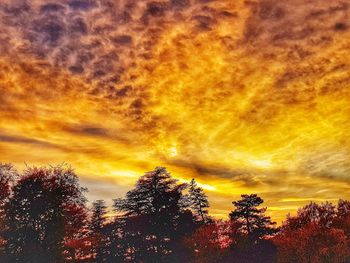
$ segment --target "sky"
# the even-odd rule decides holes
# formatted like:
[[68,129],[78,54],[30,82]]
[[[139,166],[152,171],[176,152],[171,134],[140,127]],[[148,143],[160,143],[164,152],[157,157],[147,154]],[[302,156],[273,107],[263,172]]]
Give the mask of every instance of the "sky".
[[245,193],[257,193],[264,199],[268,214],[280,222],[286,214],[311,201],[330,201],[336,203],[338,198],[350,199],[350,3],[346,0],[244,0],[166,0],[160,1],[134,0],[1,0],[0,5],[0,162],[11,162],[21,170],[27,165],[52,165],[68,163],[74,167],[81,180],[81,184],[89,188],[89,200],[104,199],[111,203],[112,198],[122,197],[135,183],[138,177],[158,166],[165,166],[175,178],[184,183],[194,177],[207,193],[211,204],[210,214],[218,218],[225,218],[233,207],[231,203]]

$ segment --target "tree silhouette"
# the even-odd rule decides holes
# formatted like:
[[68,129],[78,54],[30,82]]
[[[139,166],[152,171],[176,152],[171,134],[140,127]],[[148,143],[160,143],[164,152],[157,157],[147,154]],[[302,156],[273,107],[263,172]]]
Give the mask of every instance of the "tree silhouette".
[[[290,263],[294,262],[341,263],[350,262],[350,201],[340,199],[337,206],[328,202],[317,204],[313,202],[299,209],[295,216],[288,215],[280,228],[275,228],[275,223],[265,214],[266,208],[259,208],[264,201],[255,194],[241,196],[240,200],[232,202],[236,208],[229,214],[230,220],[226,221],[211,219],[208,214],[209,203],[203,189],[198,186],[193,178],[189,185],[179,183],[162,167],[158,167],[140,177],[134,188],[127,192],[125,198],[114,200],[115,217],[107,220],[107,206],[103,200],[93,201],[89,216],[84,195],[85,189],[79,186],[78,178],[72,169],[66,166],[42,168],[29,168],[19,175],[11,164],[0,164],[0,262],[9,263],[61,263],[65,262],[86,263],[124,263],[128,262],[155,263],[195,262],[200,263]],[[188,189],[187,195],[182,194]]]
[[348,237],[343,228],[346,224],[346,219],[348,212],[348,203],[340,199],[337,212],[334,205],[328,202],[319,204],[313,202],[299,209],[296,216],[288,216],[282,226],[279,234],[274,238],[274,242],[278,245],[278,261],[284,263],[299,262],[303,263],[314,262],[345,262],[350,255],[348,243]]
[[0,262],[3,257],[4,262],[5,260],[5,253],[4,248],[5,250],[6,241],[3,235],[6,229],[5,222],[5,213],[4,208],[7,201],[10,196],[11,192],[11,187],[18,175],[16,170],[15,170],[11,164],[4,164],[0,163]]
[[313,262],[328,263],[345,262],[349,254],[348,240],[343,230],[332,228],[324,228],[314,222],[312,222],[293,231],[287,230],[282,228],[282,232],[276,237],[274,241],[278,246],[278,262],[283,263],[291,263],[295,262],[306,263]]
[[205,223],[209,221],[208,210],[206,209],[210,206],[209,205],[208,199],[202,188],[197,186],[195,179],[192,179],[189,185],[189,192],[187,197],[189,202],[189,204],[196,218],[203,223]]
[[191,236],[187,237],[184,241],[187,248],[191,250],[191,256],[190,261],[200,263],[207,263],[222,262],[223,258],[229,253],[228,248],[231,242],[230,240],[231,222],[229,221],[216,220],[212,220],[209,224],[202,224],[195,230]]
[[232,237],[232,252],[228,259],[222,262],[273,262],[276,251],[274,244],[266,238],[276,233],[278,231],[275,227],[276,223],[271,221],[270,217],[266,216],[265,215],[266,208],[257,208],[264,202],[261,198],[255,194],[249,195],[241,195],[242,199],[233,202],[235,208],[229,215],[233,228],[231,233]]
[[230,220],[237,222],[240,226],[238,230],[242,233],[247,235],[252,241],[256,241],[256,240],[268,235],[274,234],[276,231],[275,227],[276,223],[271,221],[271,218],[265,215],[266,208],[257,208],[264,202],[261,198],[255,194],[249,195],[241,195],[242,199],[237,201],[233,202],[235,209],[230,214]]
[[147,173],[139,179],[135,187],[131,191],[127,192],[125,199],[116,199],[114,206],[118,212],[124,212],[125,218],[125,237],[129,242],[129,250],[134,261],[151,262],[168,262],[179,245],[178,239],[178,234],[184,226],[192,225],[193,221],[193,217],[191,213],[183,209],[180,204],[182,193],[186,186],[185,184],[180,184],[162,167],[157,167],[152,171]]
[[298,209],[296,217],[287,216],[287,226],[293,229],[298,229],[298,228],[310,223],[315,223],[320,226],[326,228],[330,228],[333,223],[333,221],[336,217],[336,210],[334,205],[328,202],[323,203],[321,204],[317,204],[313,202],[309,202],[311,203],[299,209]]
[[64,262],[65,242],[75,238],[79,235],[79,231],[85,223],[86,219],[85,198],[83,195],[84,190],[79,186],[77,177],[72,169],[65,167],[60,166],[48,168],[28,168],[13,188],[13,193],[9,199],[5,206],[5,218],[7,245],[7,250],[11,257],[13,262]]
[[132,246],[129,246],[129,241],[130,236],[127,235],[131,233],[126,231],[125,219],[124,220],[116,216],[115,220],[106,223],[104,227],[104,232],[106,236],[106,242],[103,247],[106,253],[104,253],[104,262],[113,263],[123,262],[127,261],[126,259],[126,255],[130,254],[129,249],[132,249]]
[[18,176],[17,172],[11,164],[4,164],[0,163],[0,211],[1,213],[0,217],[3,213],[3,209],[6,202],[11,192],[11,185],[15,180]]
[[343,230],[345,234],[348,238],[350,241],[350,201],[340,199],[337,206],[336,217],[334,218],[332,223],[333,227]]
[[104,200],[98,200],[92,203],[92,214],[91,219],[89,225],[91,242],[92,244],[91,248],[93,257],[96,263],[104,262],[106,259],[108,251],[107,250],[107,242],[108,244],[106,229],[106,221],[107,207]]

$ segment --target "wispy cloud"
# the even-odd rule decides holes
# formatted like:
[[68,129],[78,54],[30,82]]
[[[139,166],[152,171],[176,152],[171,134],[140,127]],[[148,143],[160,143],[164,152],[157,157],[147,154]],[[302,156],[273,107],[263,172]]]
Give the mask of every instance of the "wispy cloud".
[[[134,177],[158,165],[167,165],[175,177],[185,181],[195,176],[201,184],[207,186],[214,210],[219,214],[230,209],[232,199],[244,192],[258,192],[275,208],[272,214],[282,217],[286,211],[277,208],[285,206],[281,199],[297,200],[294,205],[303,204],[313,197],[318,200],[337,198],[346,195],[350,162],[350,140],[348,135],[350,127],[349,54],[350,25],[347,20],[350,14],[350,6],[342,0],[326,1],[285,0],[281,1],[197,1],[191,0],[143,1],[62,0],[51,2],[41,0],[29,1],[2,0],[0,6],[0,152],[5,161],[41,163],[69,161],[85,179],[96,178],[88,185],[104,188],[106,182],[116,186],[116,194],[121,193],[126,185],[132,185]],[[94,196],[109,199],[109,190],[94,191]]]

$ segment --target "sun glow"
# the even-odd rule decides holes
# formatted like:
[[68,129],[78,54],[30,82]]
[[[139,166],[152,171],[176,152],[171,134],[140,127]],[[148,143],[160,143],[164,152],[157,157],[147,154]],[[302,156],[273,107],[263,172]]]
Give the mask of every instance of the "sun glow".
[[[302,0],[266,1],[183,1],[185,5],[170,4],[155,14],[149,12],[146,1],[135,1],[132,5],[120,0],[116,6],[104,6],[103,1],[90,9],[79,12],[64,7],[62,13],[43,13],[41,7],[45,1],[34,1],[28,15],[18,16],[0,27],[12,40],[1,38],[0,77],[0,152],[4,162],[39,164],[70,162],[86,179],[95,180],[95,184],[132,185],[139,176],[157,166],[166,166],[173,176],[186,182],[195,176],[210,196],[213,211],[230,211],[232,200],[244,193],[257,192],[274,208],[271,213],[277,220],[286,214],[283,198],[295,200],[295,205],[304,204],[312,199],[323,200],[341,197],[346,199],[350,189],[348,182],[350,171],[350,63],[350,31],[346,23],[350,10],[339,1],[306,1]],[[41,24],[54,24],[61,29],[54,33],[45,28],[36,32]],[[0,12],[3,21],[7,21],[6,8]],[[117,192],[111,191],[109,195],[102,198],[114,198]],[[80,29],[74,19],[80,17]]]

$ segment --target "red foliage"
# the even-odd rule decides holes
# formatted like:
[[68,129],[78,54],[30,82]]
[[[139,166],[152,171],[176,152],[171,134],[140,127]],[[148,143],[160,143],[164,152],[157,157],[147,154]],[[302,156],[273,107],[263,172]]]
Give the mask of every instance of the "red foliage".
[[297,216],[293,217],[288,217],[286,221],[283,225],[279,234],[273,239],[278,248],[278,261],[282,263],[286,262],[295,262],[306,263],[311,262],[315,263],[324,262],[329,262],[336,263],[345,262],[350,255],[348,234],[350,227],[350,216],[341,209],[335,210],[335,206],[329,203],[325,203],[320,205],[311,202],[310,204],[298,210]]
[[208,225],[204,225],[200,227],[193,233],[191,237],[185,239],[185,244],[192,252],[194,254],[192,262],[204,263],[211,262],[219,262],[219,260],[225,253],[225,249],[229,247],[231,243],[230,235],[231,227],[229,221],[215,221],[217,222]]
[[275,244],[278,245],[278,262],[283,263],[297,262],[302,263],[307,263],[311,262],[315,263],[328,262],[338,263],[345,262],[346,258],[350,255],[348,244],[348,240],[343,230],[340,229],[324,228],[315,223],[311,223],[293,231],[284,231],[276,237],[274,239]]

